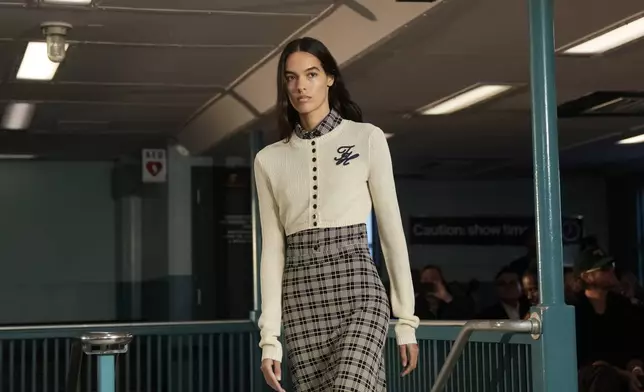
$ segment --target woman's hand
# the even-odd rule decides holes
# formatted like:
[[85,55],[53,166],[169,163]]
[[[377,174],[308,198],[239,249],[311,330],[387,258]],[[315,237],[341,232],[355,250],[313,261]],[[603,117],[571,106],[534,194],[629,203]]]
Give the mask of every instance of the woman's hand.
[[417,344],[408,344],[399,346],[399,349],[403,367],[405,368],[401,375],[403,377],[411,373],[417,366],[419,349]]
[[634,372],[621,369],[614,367],[617,371],[623,378],[628,384],[629,392],[639,392],[643,391],[643,387],[640,381],[639,381],[637,372]]
[[452,302],[453,298],[445,286],[442,281],[440,281],[435,283],[437,289],[433,296],[435,296],[440,299],[444,302],[448,304]]
[[281,386],[279,382],[281,381],[281,365],[279,361],[275,361],[270,359],[264,359],[261,366],[261,370],[264,376],[266,382],[274,391],[281,392],[286,392]]

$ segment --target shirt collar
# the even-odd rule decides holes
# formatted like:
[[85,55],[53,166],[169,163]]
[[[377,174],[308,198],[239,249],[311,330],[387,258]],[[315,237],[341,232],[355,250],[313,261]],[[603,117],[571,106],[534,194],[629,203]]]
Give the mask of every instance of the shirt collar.
[[337,127],[342,121],[342,117],[333,109],[332,108],[328,114],[325,117],[315,128],[308,132],[298,123],[295,127],[294,131],[297,136],[302,139],[311,139],[316,138],[328,133]]

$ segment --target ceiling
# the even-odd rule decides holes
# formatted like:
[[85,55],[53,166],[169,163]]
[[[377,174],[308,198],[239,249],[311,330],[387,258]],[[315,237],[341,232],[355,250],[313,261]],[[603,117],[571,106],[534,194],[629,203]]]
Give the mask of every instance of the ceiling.
[[[328,7],[332,0],[311,0],[294,2],[271,0],[135,0],[98,0],[90,7],[51,6],[31,0],[0,0],[0,111],[4,112],[4,105],[13,100],[38,102],[31,128],[26,132],[0,132],[0,153],[35,153],[39,154],[100,159],[137,150],[147,144],[163,145],[181,129],[183,123],[202,105],[222,90],[238,76],[281,43],[286,37]],[[68,36],[69,48],[65,59],[52,82],[26,82],[15,79],[28,40],[44,40],[39,25],[49,20],[60,20],[74,25]]]
[[[323,40],[339,59],[352,96],[363,108],[367,120],[396,135],[389,142],[399,175],[434,177],[497,175],[530,169],[532,154],[531,147],[529,31],[527,1],[505,0],[451,0],[411,4],[382,0],[221,0],[102,0],[89,7],[52,7],[25,0],[0,1],[0,108],[13,99],[39,102],[30,131],[0,133],[0,153],[30,152],[97,159],[137,151],[143,146],[166,144],[170,137],[191,146],[194,152],[211,154],[222,161],[228,156],[248,156],[248,130],[272,130],[271,107],[274,102],[274,60],[281,46],[293,36],[310,34]],[[571,170],[622,170],[626,167],[643,168],[644,146],[615,146],[615,141],[631,128],[644,124],[642,116],[561,118],[558,124],[562,166]],[[637,42],[598,58],[556,57],[558,103],[562,104],[597,91],[644,91],[644,42]],[[643,11],[641,0],[623,0],[611,3],[595,0],[555,2],[556,47],[561,47]],[[53,82],[19,82],[14,77],[27,41],[42,38],[38,25],[46,20],[63,20],[75,26],[69,35],[70,49]],[[478,82],[499,82],[523,85],[521,90],[470,110],[446,116],[408,116],[418,108]],[[265,135],[267,143],[274,140],[270,134]]]

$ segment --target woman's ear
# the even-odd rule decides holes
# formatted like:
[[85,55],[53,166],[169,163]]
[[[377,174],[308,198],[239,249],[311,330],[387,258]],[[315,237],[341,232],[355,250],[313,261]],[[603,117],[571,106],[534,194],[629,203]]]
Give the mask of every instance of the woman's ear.
[[334,84],[334,80],[335,80],[333,76],[329,75],[328,77],[327,75],[327,86],[330,87]]

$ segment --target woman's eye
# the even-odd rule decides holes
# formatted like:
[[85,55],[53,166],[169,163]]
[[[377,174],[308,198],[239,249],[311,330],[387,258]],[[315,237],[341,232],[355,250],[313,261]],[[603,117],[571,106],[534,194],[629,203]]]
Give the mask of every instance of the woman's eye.
[[308,76],[309,78],[313,78],[317,76],[317,73],[313,72],[309,73]]

